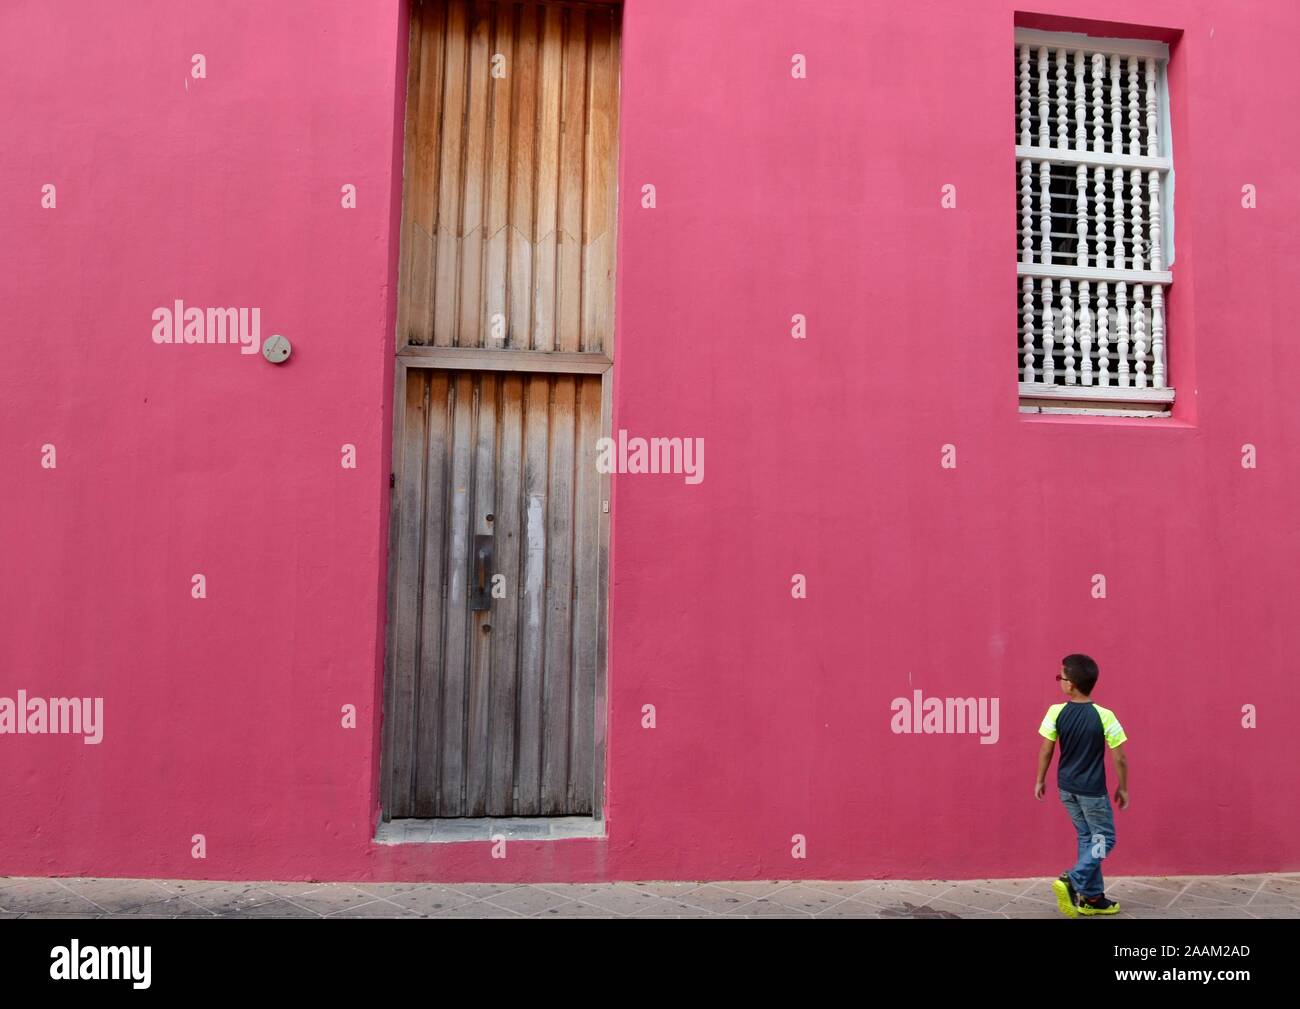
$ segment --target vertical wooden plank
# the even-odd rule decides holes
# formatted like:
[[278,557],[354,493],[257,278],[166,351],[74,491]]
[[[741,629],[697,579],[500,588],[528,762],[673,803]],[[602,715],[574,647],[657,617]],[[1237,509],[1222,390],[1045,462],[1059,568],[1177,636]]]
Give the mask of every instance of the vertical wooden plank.
[[593,13],[588,83],[587,114],[588,122],[584,188],[582,351],[601,352],[612,357],[612,342],[615,267],[617,196],[619,85],[617,54],[618,23],[616,13],[612,11]]
[[581,348],[581,333],[583,282],[583,193],[585,177],[588,39],[588,10],[578,8],[567,11],[568,28],[565,40],[562,80],[557,243],[556,319],[556,346],[560,351],[578,352]]
[[424,530],[424,468],[427,409],[427,374],[419,370],[407,371],[404,414],[402,419],[403,439],[397,462],[401,478],[396,487],[397,535],[393,548],[396,554],[395,595],[392,601],[393,681],[392,704],[389,709],[391,805],[390,816],[413,815],[413,782],[419,762],[414,750],[415,674],[419,659],[422,541]]
[[[519,8],[509,3],[495,4],[495,41],[493,57],[504,56],[506,77],[490,79],[488,158],[485,202],[486,228],[485,240],[484,315],[485,333],[481,344],[489,349],[507,346],[505,327],[508,310],[508,272],[510,241],[509,228],[511,153],[511,92],[516,69],[514,55],[514,27]],[[499,316],[503,322],[501,336],[494,335],[494,319]]]
[[[507,602],[494,600],[489,609],[471,611],[469,638],[470,659],[467,685],[466,772],[464,815],[478,817],[487,815],[490,734],[491,730],[491,671],[496,639],[496,611]],[[497,426],[499,373],[484,372],[478,375],[479,395],[474,465],[471,524],[474,536],[495,536]],[[471,538],[470,590],[474,590],[477,564]]]
[[[610,515],[605,506],[611,500],[611,475],[601,473],[600,480],[601,511],[599,528],[598,583],[597,669],[592,732],[594,743],[593,796],[593,815],[601,819],[604,813],[607,724],[607,668],[609,617],[609,559]],[[613,372],[611,368],[600,376],[601,400],[601,416],[600,429],[603,436],[609,436],[612,429],[612,402]]]
[[523,580],[521,545],[525,537],[521,506],[523,493],[524,376],[506,373],[502,380],[498,422],[497,488],[494,530],[498,572],[505,576],[506,599],[493,601],[490,706],[490,768],[486,816],[504,816],[514,813],[515,754],[519,655],[518,621]]
[[413,784],[413,814],[417,816],[437,816],[437,777],[439,726],[445,640],[443,634],[447,548],[447,497],[451,414],[450,373],[430,369],[423,384],[425,425],[421,445],[423,453],[422,481],[423,523],[420,572],[417,583],[420,594],[420,628],[417,661],[410,673],[415,682],[415,772]]
[[[443,60],[446,43],[446,4],[429,2],[420,5],[413,15],[412,67],[408,89],[407,150],[405,188],[407,208],[405,237],[408,258],[404,287],[406,294],[399,302],[409,302],[404,323],[399,326],[399,334],[412,344],[423,345],[432,342],[432,316],[434,240],[436,225],[443,77]],[[419,47],[418,61],[414,58],[417,39]]]
[[444,637],[439,730],[438,816],[464,816],[464,802],[469,651],[468,638],[470,629],[468,587],[472,548],[471,492],[476,441],[477,381],[473,373],[453,373],[453,398],[447,538],[446,586],[444,608]]
[[573,548],[576,384],[573,376],[563,375],[554,379],[550,433],[550,464],[547,521],[547,569],[543,706],[542,815],[558,815],[565,811],[568,793],[570,710],[573,671],[572,640]]
[[491,4],[486,0],[476,0],[471,13],[468,68],[463,195],[460,248],[460,278],[458,334],[456,345],[464,347],[483,347],[482,290],[484,251],[485,198],[488,115],[489,97],[491,93],[491,51],[493,23]]
[[509,265],[510,303],[508,325],[508,344],[511,349],[531,349],[532,292],[534,229],[534,197],[539,27],[541,11],[536,5],[526,4],[519,9],[513,70],[512,101],[512,130],[510,199]]
[[519,696],[515,815],[538,815],[542,812],[541,795],[543,728],[542,690],[544,675],[544,641],[546,617],[548,449],[550,379],[543,375],[531,375],[525,379],[523,524],[524,530],[519,636]]
[[573,602],[572,637],[573,669],[570,711],[568,793],[565,811],[575,814],[591,814],[593,806],[594,731],[600,604],[599,576],[601,475],[596,466],[597,442],[601,435],[601,377],[584,375],[578,379],[575,453],[574,457]]
[[538,123],[535,210],[535,238],[533,280],[533,349],[549,351],[556,349],[555,317],[560,123],[565,10],[553,5],[543,6],[543,16],[538,93]]
[[448,0],[443,82],[436,241],[436,257],[434,277],[433,343],[438,346],[454,346],[456,337],[462,202],[463,191],[464,127],[469,50],[468,19],[468,0]]

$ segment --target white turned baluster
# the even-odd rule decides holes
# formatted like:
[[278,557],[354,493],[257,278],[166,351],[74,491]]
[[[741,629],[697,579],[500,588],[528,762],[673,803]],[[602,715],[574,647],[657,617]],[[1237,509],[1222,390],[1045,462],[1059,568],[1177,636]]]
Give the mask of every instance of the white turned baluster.
[[1033,263],[1033,239],[1032,190],[1032,162],[1025,158],[1020,164],[1021,229],[1022,235],[1021,261],[1025,263]]
[[1055,375],[1054,348],[1053,281],[1043,277],[1040,281],[1042,306],[1041,319],[1043,346],[1043,383],[1053,384]]
[[[1108,288],[1107,283],[1098,283],[1097,332],[1097,363],[1098,367],[1097,384],[1103,386],[1108,385],[1109,321]],[[1105,240],[1106,228],[1105,169],[1097,166],[1094,173],[1095,189],[1095,227],[1096,241],[1095,264],[1098,269],[1107,269],[1107,256]],[[1100,110],[1095,121],[1099,124],[1098,136],[1102,136]]]
[[1033,279],[1025,276],[1022,280],[1022,317],[1023,339],[1023,382],[1030,383],[1035,380],[1034,361],[1034,302]]
[[1140,388],[1145,388],[1147,383],[1146,346],[1146,331],[1144,297],[1144,285],[1134,284],[1133,329],[1135,365],[1135,385]]
[[[1085,166],[1079,165],[1076,169],[1077,240],[1076,265],[1081,268],[1087,268],[1089,259],[1088,246],[1088,207],[1087,194],[1088,174]],[[1079,281],[1079,336],[1082,380],[1085,385],[1091,385],[1092,367],[1090,358],[1091,344],[1090,294],[1088,281]],[[1076,111],[1080,137],[1086,139],[1084,125],[1084,106],[1078,103]],[[1067,383],[1074,384],[1072,357],[1067,359]],[[1081,64],[1076,53],[1076,85],[1082,81]],[[1076,99],[1081,92],[1076,87]]]
[[[1150,270],[1163,270],[1163,242],[1160,171],[1153,169],[1147,175],[1149,204],[1148,215],[1150,235],[1149,250]],[[1147,157],[1160,157],[1155,70],[1154,60],[1146,60],[1146,91]]]
[[1086,386],[1092,385],[1093,379],[1093,370],[1091,357],[1092,341],[1092,327],[1090,307],[1090,283],[1082,280],[1079,285],[1080,290],[1079,297],[1080,304],[1079,319],[1079,334],[1082,384]]
[[1132,169],[1130,173],[1131,218],[1132,224],[1131,256],[1132,270],[1143,270],[1143,253],[1142,246],[1143,224],[1143,200],[1141,190],[1143,175],[1140,169]]
[[[1129,362],[1129,324],[1127,304],[1127,283],[1116,283],[1116,335],[1119,361],[1117,383],[1122,386],[1130,385]],[[1109,61],[1110,79],[1112,153],[1119,155],[1124,153],[1122,77],[1121,56],[1111,56]],[[1114,244],[1112,259],[1116,269],[1123,269],[1126,262],[1124,242],[1125,218],[1123,189],[1125,180],[1123,170],[1117,167],[1112,171],[1112,213]]]
[[1106,61],[1105,56],[1096,52],[1092,57],[1093,117],[1093,153],[1105,153],[1104,114],[1104,80]]
[[1129,322],[1127,306],[1127,284],[1122,282],[1116,284],[1117,332],[1117,346],[1119,362],[1118,369],[1118,386],[1130,386],[1129,345]]
[[1046,148],[1050,147],[1051,142],[1050,117],[1050,105],[1048,63],[1048,50],[1043,46],[1037,50],[1038,74],[1038,90],[1039,146]]
[[1077,233],[1076,266],[1080,268],[1087,268],[1089,264],[1088,239],[1088,200],[1087,195],[1088,175],[1086,166],[1081,165],[1076,167],[1076,227]]
[[1097,166],[1094,171],[1094,195],[1095,218],[1094,233],[1096,237],[1096,267],[1104,270],[1107,266],[1106,237],[1106,224],[1105,169]]
[[1071,281],[1067,279],[1061,281],[1062,303],[1063,361],[1065,372],[1065,381],[1068,386],[1076,384],[1075,362],[1074,355],[1074,313],[1071,286]]
[[1098,283],[1097,336],[1097,386],[1105,386],[1109,384],[1109,362],[1108,358],[1109,352],[1108,332],[1109,328],[1108,283]]
[[1067,80],[1066,51],[1058,48],[1055,52],[1056,62],[1057,109],[1057,122],[1058,128],[1057,145],[1060,150],[1067,150],[1069,145],[1069,126]]
[[1114,244],[1112,255],[1112,261],[1115,269],[1124,269],[1127,261],[1124,241],[1125,231],[1124,188],[1125,177],[1122,168],[1115,167],[1112,173],[1112,216]]
[[1111,56],[1109,63],[1111,118],[1111,152],[1118,155],[1123,153],[1122,126],[1122,105],[1120,56]]
[[1074,149],[1079,152],[1085,152],[1088,148],[1087,125],[1087,100],[1085,82],[1085,72],[1084,53],[1080,51],[1074,51],[1074,105],[1076,128]]
[[1052,263],[1051,234],[1051,225],[1050,162],[1042,161],[1040,166],[1040,262],[1045,265]]
[[[1151,285],[1151,322],[1152,384],[1154,388],[1166,388],[1166,379],[1164,324],[1164,288],[1160,285]],[[1148,187],[1149,205],[1148,214],[1150,239],[1149,248],[1150,269],[1158,271],[1163,269],[1163,242],[1160,174],[1156,169],[1148,172]],[[1159,134],[1156,83],[1156,65],[1154,59],[1146,59],[1145,64],[1145,103],[1147,134],[1147,156],[1159,157],[1161,148]]]
[[1152,285],[1151,319],[1153,370],[1153,388],[1166,388],[1166,376],[1163,307],[1163,287],[1159,285]]
[[1032,145],[1031,118],[1030,59],[1030,47],[1022,45],[1019,49],[1019,106],[1020,146],[1027,147]]
[[1129,120],[1129,154],[1135,156],[1142,155],[1140,136],[1138,59],[1134,57],[1129,57],[1128,64],[1129,98],[1128,102]]

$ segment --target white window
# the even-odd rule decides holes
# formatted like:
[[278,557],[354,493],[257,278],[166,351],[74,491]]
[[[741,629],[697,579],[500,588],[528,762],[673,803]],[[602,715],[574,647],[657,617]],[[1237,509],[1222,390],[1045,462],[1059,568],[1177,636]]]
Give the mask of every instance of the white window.
[[1021,411],[1167,416],[1175,395],[1168,383],[1166,313],[1167,293],[1172,281],[1172,168],[1166,76],[1168,48],[1162,43],[1016,30],[1018,233],[1018,368]]

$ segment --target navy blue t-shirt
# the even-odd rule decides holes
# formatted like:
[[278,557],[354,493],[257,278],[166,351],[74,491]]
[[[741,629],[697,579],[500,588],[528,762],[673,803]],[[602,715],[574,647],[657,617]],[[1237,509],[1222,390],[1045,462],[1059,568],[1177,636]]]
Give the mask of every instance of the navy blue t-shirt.
[[1128,739],[1113,712],[1089,701],[1057,704],[1050,707],[1040,727],[1039,734],[1050,740],[1059,740],[1058,785],[1061,790],[1084,796],[1103,796],[1107,794],[1104,758],[1105,749],[1117,747]]

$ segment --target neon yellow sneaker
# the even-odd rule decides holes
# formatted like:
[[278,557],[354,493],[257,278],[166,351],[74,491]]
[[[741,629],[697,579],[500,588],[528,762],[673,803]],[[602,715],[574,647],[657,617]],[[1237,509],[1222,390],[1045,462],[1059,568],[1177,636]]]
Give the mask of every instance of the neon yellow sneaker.
[[1080,898],[1078,905],[1078,913],[1085,916],[1100,915],[1111,915],[1119,913],[1121,909],[1120,902],[1109,900],[1103,894],[1093,898]]
[[1052,882],[1052,889],[1055,895],[1059,909],[1062,913],[1071,918],[1077,918],[1080,912],[1077,895],[1067,876],[1063,876]]

